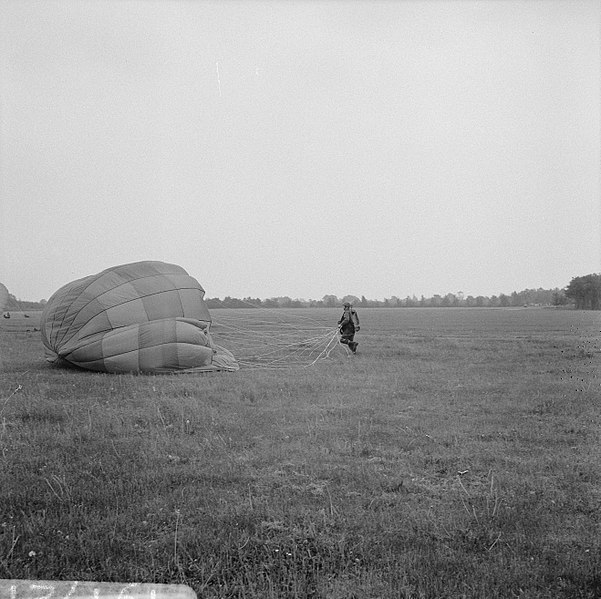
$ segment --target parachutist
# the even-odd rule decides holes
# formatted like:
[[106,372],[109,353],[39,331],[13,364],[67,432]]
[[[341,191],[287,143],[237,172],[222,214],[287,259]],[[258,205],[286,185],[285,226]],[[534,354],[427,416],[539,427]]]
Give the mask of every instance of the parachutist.
[[351,302],[344,302],[344,310],[342,315],[338,322],[341,334],[340,343],[348,346],[354,355],[356,353],[358,342],[354,341],[354,334],[360,330],[359,318],[356,311],[353,308]]

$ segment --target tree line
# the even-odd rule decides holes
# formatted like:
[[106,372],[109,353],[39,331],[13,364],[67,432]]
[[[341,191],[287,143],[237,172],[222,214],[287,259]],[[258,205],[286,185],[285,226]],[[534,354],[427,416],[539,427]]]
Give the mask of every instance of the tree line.
[[10,293],[8,295],[8,302],[5,310],[27,311],[28,310],[42,310],[46,304],[48,300],[43,299],[39,301],[30,301],[18,299],[14,294]]
[[419,298],[414,295],[402,298],[395,296],[381,300],[369,299],[364,296],[346,295],[340,298],[335,295],[326,295],[320,300],[293,299],[287,296],[274,297],[266,299],[247,297],[241,299],[227,296],[223,299],[215,298],[209,298],[205,300],[209,308],[247,308],[251,307],[270,308],[306,308],[339,307],[345,302],[350,302],[357,307],[397,308],[414,307],[512,307],[535,306],[565,306],[570,304],[570,299],[565,290],[559,288],[551,289],[526,289],[522,291],[490,296],[479,296],[465,295],[462,291],[441,295],[437,294],[430,297],[423,296]]
[[[601,272],[572,278],[568,286],[562,289],[526,289],[519,292],[514,291],[510,294],[467,296],[461,291],[428,297],[423,296],[419,298],[414,295],[402,298],[395,296],[382,300],[368,299],[364,296],[346,295],[340,298],[335,295],[326,295],[320,300],[293,299],[287,296],[281,296],[264,299],[248,297],[241,299],[227,296],[223,299],[217,298],[205,298],[208,308],[247,308],[251,307],[272,308],[306,308],[339,307],[347,301],[358,307],[398,308],[409,307],[509,307],[534,306],[566,306],[578,309],[601,310]],[[37,302],[17,299],[13,294],[9,294],[9,309],[28,310],[42,310],[46,303],[44,299]]]

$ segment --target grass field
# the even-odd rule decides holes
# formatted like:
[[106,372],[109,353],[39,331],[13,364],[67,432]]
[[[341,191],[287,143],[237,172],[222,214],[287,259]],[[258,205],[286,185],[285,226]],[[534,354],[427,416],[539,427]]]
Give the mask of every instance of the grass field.
[[[592,598],[601,596],[601,352],[601,313],[542,309],[360,309],[359,354],[349,357],[341,346],[310,367],[267,368],[258,363],[235,373],[164,376],[107,375],[52,367],[45,363],[38,331],[0,328],[0,578],[188,583],[201,597],[440,598]],[[310,316],[315,327],[332,328],[339,310],[281,310],[274,330],[295,327],[293,319]],[[228,329],[222,325],[235,313],[239,326],[267,316],[264,311],[215,311],[215,338],[227,348]]]

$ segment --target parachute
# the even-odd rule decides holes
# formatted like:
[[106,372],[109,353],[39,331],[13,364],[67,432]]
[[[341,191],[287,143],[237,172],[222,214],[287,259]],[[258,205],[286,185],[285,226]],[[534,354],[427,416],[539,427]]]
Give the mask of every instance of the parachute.
[[0,313],[2,313],[5,318],[10,318],[10,313],[6,310],[8,305],[9,299],[9,293],[7,288],[0,282]]
[[64,361],[79,367],[95,371],[117,373],[130,372],[163,373],[177,372],[234,371],[240,369],[236,360],[228,350],[214,344],[210,333],[211,317],[204,300],[204,291],[199,282],[179,266],[156,261],[144,261],[114,267],[69,283],[56,291],[48,301],[41,316],[41,334],[47,361],[52,362]]

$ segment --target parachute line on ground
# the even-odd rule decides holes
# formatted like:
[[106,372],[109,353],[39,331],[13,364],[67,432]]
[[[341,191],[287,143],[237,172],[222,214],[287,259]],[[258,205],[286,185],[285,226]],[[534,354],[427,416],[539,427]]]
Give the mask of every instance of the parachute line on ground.
[[332,352],[337,348],[346,354],[345,349],[338,344],[338,327],[325,326],[324,322],[305,315],[300,315],[292,309],[284,308],[262,308],[245,301],[250,309],[220,309],[217,314],[213,311],[212,333],[215,339],[229,348],[234,354],[241,368],[269,369],[312,366],[331,357]]

